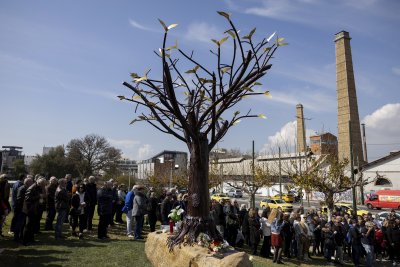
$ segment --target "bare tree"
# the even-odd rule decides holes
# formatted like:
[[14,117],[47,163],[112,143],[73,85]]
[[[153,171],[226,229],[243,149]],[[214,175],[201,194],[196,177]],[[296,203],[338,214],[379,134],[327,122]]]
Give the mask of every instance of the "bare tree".
[[[269,91],[262,91],[256,88],[262,84],[256,82],[263,77],[271,67],[270,60],[279,46],[286,45],[281,37],[273,40],[275,34],[254,43],[253,36],[255,28],[247,35],[242,37],[232,21],[229,14],[224,12],[217,12],[228,21],[229,27],[225,32],[225,36],[219,40],[212,40],[217,47],[211,52],[215,59],[215,70],[208,69],[194,57],[194,52],[187,53],[180,49],[177,45],[167,46],[168,31],[177,26],[177,23],[167,26],[163,21],[159,20],[165,32],[162,46],[156,54],[160,58],[162,66],[162,79],[154,79],[150,77],[150,69],[142,76],[132,72],[133,83],[124,82],[123,85],[127,87],[134,93],[131,97],[119,96],[120,99],[128,101],[135,105],[135,112],[140,114],[131,123],[139,121],[145,121],[163,133],[169,134],[186,143],[190,152],[189,175],[189,195],[188,214],[177,234],[169,238],[168,242],[170,249],[184,241],[189,244],[194,243],[197,236],[200,232],[208,233],[214,239],[222,239],[209,217],[209,195],[208,186],[209,152],[225,135],[231,127],[238,123],[242,119],[256,117],[266,118],[261,114],[252,114],[250,110],[243,114],[239,111],[227,113],[247,96],[269,95]],[[225,63],[222,56],[222,45],[231,37],[233,47],[230,59]],[[177,51],[177,55],[194,68],[184,71],[190,78],[181,71],[180,59],[174,57],[173,50]]]
[[67,146],[67,156],[70,161],[73,162],[77,170],[82,178],[93,174],[97,174],[101,170],[107,172],[107,170],[113,170],[118,162],[115,162],[121,158],[121,151],[111,146],[107,140],[103,137],[94,134],[90,134],[81,139],[74,139],[69,142]]
[[[251,160],[248,160],[243,167],[242,175],[236,176],[236,182],[227,182],[228,185],[236,189],[240,189],[250,195],[250,203],[251,207],[255,208],[255,195],[257,191],[263,187],[271,187],[277,182],[278,178],[276,174],[269,168],[268,164],[265,164],[257,162],[253,164]],[[250,173],[246,173],[246,169],[250,171]]]
[[367,184],[368,182],[361,179],[354,181],[349,177],[345,175],[347,169],[349,165],[348,159],[340,160],[334,155],[324,155],[314,162],[309,170],[308,170],[301,175],[294,176],[294,182],[307,190],[313,190],[324,193],[325,199],[325,203],[330,211],[333,211],[335,200],[335,195],[342,193],[351,189],[355,186],[359,186],[362,184]]

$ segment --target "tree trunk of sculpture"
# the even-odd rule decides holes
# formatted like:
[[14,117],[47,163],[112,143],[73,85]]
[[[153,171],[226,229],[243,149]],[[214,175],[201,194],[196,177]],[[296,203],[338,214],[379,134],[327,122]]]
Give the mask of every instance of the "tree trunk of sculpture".
[[171,236],[168,240],[168,245],[171,251],[175,245],[186,244],[192,244],[196,242],[196,239],[199,233],[206,233],[213,239],[222,240],[221,235],[216,230],[215,224],[209,215],[210,211],[210,202],[208,184],[209,156],[208,143],[207,136],[201,135],[198,141],[191,144],[190,151],[189,176],[189,195],[187,211],[188,213],[184,219],[182,225],[175,235]]

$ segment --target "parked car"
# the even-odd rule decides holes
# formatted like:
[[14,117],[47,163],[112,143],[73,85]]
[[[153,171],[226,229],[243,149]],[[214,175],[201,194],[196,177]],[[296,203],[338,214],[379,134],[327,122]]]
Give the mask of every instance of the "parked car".
[[[385,211],[381,212],[375,215],[375,218],[379,220],[380,221],[382,221],[388,217],[390,213],[390,211]],[[400,219],[400,213],[396,212],[395,215],[396,219]]]
[[229,202],[230,200],[230,199],[226,194],[222,193],[219,193],[215,194],[211,196],[211,200],[215,200],[219,202],[221,200],[223,200],[225,202]]
[[270,207],[271,209],[275,209],[274,208],[282,210],[284,212],[292,212],[293,210],[293,205],[287,203],[283,200],[277,199],[278,200],[270,199],[263,199],[260,203],[260,208],[265,209],[266,207]]
[[277,199],[281,199],[284,200],[285,202],[292,203],[295,201],[295,198],[293,194],[284,194],[286,193],[282,194],[282,199],[280,196],[280,194],[278,194],[272,197],[272,199],[277,200]]
[[365,205],[369,208],[367,209],[371,209],[378,208],[376,209],[387,208],[400,209],[400,190],[380,190],[370,195],[365,202]]
[[[339,209],[350,215],[353,213],[352,204],[353,203],[339,202],[334,204],[335,209]],[[357,209],[357,215],[359,215],[361,216],[365,214],[368,214],[368,211],[366,210],[361,209]],[[328,209],[327,206],[322,206],[322,212],[326,214],[328,213]]]
[[230,197],[238,198],[242,198],[243,196],[243,194],[241,190],[236,189],[232,189],[226,194]]

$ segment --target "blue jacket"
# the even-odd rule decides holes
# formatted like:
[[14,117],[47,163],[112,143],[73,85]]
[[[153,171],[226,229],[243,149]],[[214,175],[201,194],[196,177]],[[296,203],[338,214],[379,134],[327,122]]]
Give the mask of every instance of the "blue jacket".
[[131,210],[132,210],[133,206],[133,200],[135,196],[134,192],[133,191],[129,191],[126,196],[125,199],[125,204],[123,208],[122,209],[123,212],[126,213]]

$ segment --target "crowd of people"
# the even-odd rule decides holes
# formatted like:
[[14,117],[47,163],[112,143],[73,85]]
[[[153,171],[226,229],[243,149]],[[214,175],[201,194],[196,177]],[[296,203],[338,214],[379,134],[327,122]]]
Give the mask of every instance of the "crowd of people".
[[18,180],[11,186],[8,181],[7,176],[4,174],[0,176],[0,235],[4,238],[3,231],[6,217],[13,211],[9,232],[14,238],[15,242],[20,242],[25,245],[29,245],[35,242],[34,235],[41,233],[40,224],[45,211],[46,216],[43,230],[50,231],[54,231],[54,235],[55,239],[64,239],[63,230],[63,224],[68,223],[70,227],[72,235],[81,239],[84,237],[84,233],[93,230],[93,219],[97,205],[97,212],[99,217],[98,234],[98,239],[108,239],[107,230],[109,226],[113,226],[117,223],[124,223],[122,220],[122,210],[126,195],[126,187],[122,184],[120,185],[112,180],[104,182],[104,185],[98,188],[94,175],[84,180],[76,179],[74,183],[70,174],[66,174],[65,178],[59,179],[53,176],[47,179],[39,175],[34,177],[31,175],[20,175]]
[[[44,230],[54,231],[55,240],[63,239],[63,223],[69,223],[71,235],[81,239],[87,231],[93,231],[93,218],[97,206],[98,218],[97,235],[98,239],[108,239],[108,229],[116,224],[125,224],[121,214],[126,213],[126,237],[142,240],[143,224],[148,223],[151,232],[155,231],[157,220],[167,226],[170,221],[169,215],[172,209],[178,206],[184,210],[182,218],[187,214],[188,194],[179,194],[174,191],[164,191],[159,197],[151,189],[147,190],[143,185],[135,185],[131,189],[111,179],[98,188],[94,175],[82,180],[78,179],[73,183],[71,175],[67,174],[65,178],[59,179],[52,177],[48,180],[41,176],[22,175],[11,187],[5,175],[0,175],[0,235],[2,236],[6,217],[13,211],[9,232],[16,241],[28,246],[35,242],[34,235],[40,233],[40,222],[46,210]],[[211,201],[210,216],[224,239],[233,247],[241,247],[246,243],[251,249],[253,254],[272,259],[278,264],[283,263],[283,258],[288,259],[296,257],[299,261],[311,261],[313,256],[320,255],[324,257],[328,265],[344,264],[345,260],[352,261],[355,266],[359,266],[361,261],[365,261],[366,266],[373,266],[374,262],[385,260],[397,265],[400,261],[397,251],[400,247],[400,222],[394,209],[385,220],[381,221],[369,213],[362,216],[351,216],[340,209],[334,210],[331,219],[320,210],[311,209],[306,212],[302,206],[296,211],[289,213],[284,213],[279,210],[248,208],[245,204],[239,205],[235,199],[229,202]],[[11,193],[11,203],[8,202]]]
[[[126,236],[138,240],[143,240],[142,232],[145,218],[150,227],[150,231],[155,231],[157,220],[164,224],[170,224],[168,216],[172,209],[178,206],[186,210],[187,204],[187,195],[177,194],[173,191],[169,192],[164,191],[158,198],[153,190],[148,190],[142,185],[136,185],[129,189],[123,184],[119,184],[112,179],[107,181],[101,186],[96,185],[96,179],[93,175],[86,179],[77,179],[73,182],[70,173],[60,180],[53,176],[47,179],[39,175],[35,176],[29,175],[20,175],[17,181],[11,186],[5,174],[0,176],[0,235],[4,238],[3,231],[6,217],[13,211],[9,234],[13,235],[15,241],[20,242],[24,245],[29,245],[35,242],[34,235],[40,233],[40,222],[45,211],[46,216],[43,231],[54,231],[54,236],[57,240],[66,238],[63,234],[63,223],[69,224],[71,231],[71,235],[80,239],[84,238],[84,233],[93,230],[93,218],[97,205],[97,210],[99,221],[97,227],[97,239],[108,239],[108,229],[116,224],[124,224],[122,213],[126,213]],[[11,193],[11,204],[9,201]]]
[[333,211],[330,220],[328,214],[324,214],[321,209],[311,209],[306,212],[302,206],[296,211],[289,213],[267,208],[261,211],[256,208],[247,208],[245,204],[239,205],[235,199],[230,202],[212,201],[211,215],[219,231],[232,247],[242,247],[244,242],[251,247],[253,255],[259,255],[268,258],[279,264],[283,264],[283,259],[296,258],[301,261],[310,262],[313,256],[323,256],[328,266],[336,264],[343,265],[346,261],[351,262],[356,266],[360,266],[360,261],[365,261],[365,266],[373,266],[376,261],[390,261],[394,266],[400,263],[400,257],[397,252],[400,247],[400,221],[397,216],[395,210],[392,210],[387,218],[381,221],[370,213],[359,216],[352,216],[339,208]]

